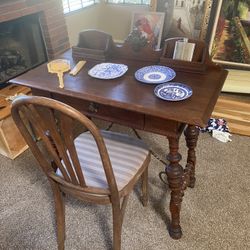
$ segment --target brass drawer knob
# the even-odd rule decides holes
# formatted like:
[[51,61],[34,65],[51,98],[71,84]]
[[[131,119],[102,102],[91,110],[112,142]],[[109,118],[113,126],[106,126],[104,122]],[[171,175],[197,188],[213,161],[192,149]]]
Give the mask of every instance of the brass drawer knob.
[[91,102],[88,107],[88,109],[90,112],[97,113],[98,111],[98,104],[97,104],[93,102]]

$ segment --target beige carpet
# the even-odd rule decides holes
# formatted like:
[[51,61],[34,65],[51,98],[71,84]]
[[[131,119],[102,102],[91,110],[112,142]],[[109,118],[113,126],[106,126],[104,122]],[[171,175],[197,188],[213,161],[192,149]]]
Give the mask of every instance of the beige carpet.
[[[152,156],[149,175],[150,201],[148,207],[144,209],[138,198],[138,187],[131,196],[127,208],[123,227],[122,244],[122,249],[135,250],[143,249],[147,250],[188,249],[202,250],[211,249],[250,249],[250,137],[233,135],[232,142],[224,144],[212,138],[208,134],[201,134],[197,151],[197,180],[195,189],[187,189],[182,205],[181,222],[184,236],[179,240],[174,240],[170,238],[166,229],[166,224],[169,220],[169,212],[168,207],[170,195],[169,189],[159,180],[158,173],[164,169],[163,164]],[[47,180],[39,169],[29,150],[13,161],[0,155],[0,249],[56,249],[55,227],[52,194]],[[98,250],[111,248],[112,236],[111,211],[110,206],[99,206],[83,203],[67,197],[66,202],[66,239],[65,248],[71,250],[75,249]],[[168,147],[164,137],[138,131],[142,137],[163,160]],[[130,129],[115,125],[111,129],[134,134]],[[180,150],[185,160],[185,143],[182,137]],[[97,122],[99,126],[107,127],[109,123]]]

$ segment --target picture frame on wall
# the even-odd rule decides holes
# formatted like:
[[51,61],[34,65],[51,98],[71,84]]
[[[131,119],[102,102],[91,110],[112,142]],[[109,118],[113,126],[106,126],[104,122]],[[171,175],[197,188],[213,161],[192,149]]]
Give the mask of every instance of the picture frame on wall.
[[197,1],[189,0],[153,0],[152,6],[152,10],[166,13],[165,14],[165,18],[162,39],[163,40],[174,37],[184,37],[188,38],[193,39],[205,40],[208,27],[210,14],[214,0],[201,0]]
[[250,70],[250,2],[238,0],[239,1],[223,0],[218,0],[215,16],[215,21],[214,19],[211,35],[209,46],[209,49],[212,60],[217,63],[224,65],[228,68],[241,69],[246,69]]
[[132,14],[131,31],[131,32],[138,31],[138,32],[142,38],[146,40],[148,44],[150,44],[154,49],[158,49],[160,48],[162,33],[164,22],[165,13],[157,12],[135,12]]

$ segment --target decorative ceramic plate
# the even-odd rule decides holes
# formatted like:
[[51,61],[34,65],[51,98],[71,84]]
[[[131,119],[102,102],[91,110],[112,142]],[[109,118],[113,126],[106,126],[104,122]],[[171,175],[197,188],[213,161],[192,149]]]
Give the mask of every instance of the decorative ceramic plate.
[[102,63],[96,65],[88,71],[88,74],[93,77],[95,78],[102,79],[113,79],[121,76],[126,73],[127,69],[128,71],[128,66],[123,64],[106,63]]
[[167,82],[172,80],[176,75],[175,71],[169,67],[157,65],[153,65],[151,66],[143,67],[135,72],[135,78],[139,81],[144,83],[153,84],[157,84]]
[[175,82],[169,82],[171,83],[167,83],[161,84],[155,87],[154,92],[156,96],[164,100],[171,101],[180,101],[189,98],[192,94],[193,93],[192,89],[188,86],[184,84]]

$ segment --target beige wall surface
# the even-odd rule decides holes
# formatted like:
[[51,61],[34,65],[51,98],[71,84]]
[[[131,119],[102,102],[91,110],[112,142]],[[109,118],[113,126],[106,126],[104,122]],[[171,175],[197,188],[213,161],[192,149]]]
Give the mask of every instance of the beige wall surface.
[[88,29],[98,29],[99,17],[100,10],[100,6],[101,5],[98,4],[91,6],[84,9],[67,14],[66,13],[65,19],[66,17],[66,23],[68,31],[70,43],[71,47],[72,46],[76,45],[78,41],[78,35],[81,30]]
[[101,3],[100,15],[99,24],[99,29],[104,31],[112,35],[115,40],[124,40],[129,34],[131,27],[132,13],[136,11],[148,11],[150,7],[146,6],[133,5],[115,4],[111,4]]
[[114,40],[124,40],[128,35],[130,31],[132,14],[135,11],[146,11],[150,8],[146,6],[132,5],[108,4],[104,2],[86,8],[66,15],[66,23],[68,30],[70,41],[71,46],[76,45],[78,40],[78,35],[81,30],[86,29],[98,29],[106,32],[112,35]]

